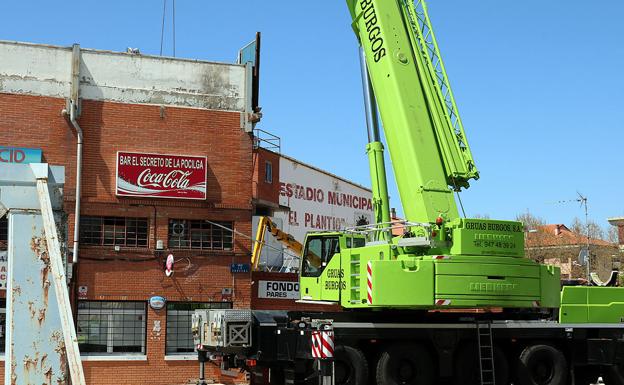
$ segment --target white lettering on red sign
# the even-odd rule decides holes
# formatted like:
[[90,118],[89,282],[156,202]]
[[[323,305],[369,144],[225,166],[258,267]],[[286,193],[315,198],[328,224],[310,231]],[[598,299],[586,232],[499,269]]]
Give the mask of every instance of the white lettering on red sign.
[[207,157],[133,153],[119,152],[117,156],[117,196],[124,196],[193,199],[206,199]]
[[189,184],[188,178],[191,174],[191,172],[185,172],[178,170],[174,170],[167,173],[152,173],[149,167],[140,173],[138,179],[138,185],[142,187],[150,186],[148,187],[175,188],[187,188]]

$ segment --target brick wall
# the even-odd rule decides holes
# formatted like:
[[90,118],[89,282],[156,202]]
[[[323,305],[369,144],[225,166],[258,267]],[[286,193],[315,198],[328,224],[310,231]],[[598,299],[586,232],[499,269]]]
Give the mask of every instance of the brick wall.
[[[279,205],[280,179],[279,164],[280,155],[262,148],[258,148],[253,155],[253,189],[252,193],[254,198],[260,201],[272,204],[276,206]],[[270,162],[272,166],[272,182],[270,183],[266,181],[266,162]]]
[[[170,251],[156,252],[154,248],[155,240],[160,239],[167,245],[169,219],[205,219],[219,221],[233,221],[236,232],[251,234],[251,188],[252,160],[251,137],[240,130],[240,113],[190,108],[166,107],[83,100],[80,122],[84,135],[82,215],[105,216],[135,216],[149,218],[149,248],[123,248],[117,252],[111,247],[81,246],[76,286],[88,286],[87,300],[133,300],[146,301],[153,295],[163,296],[169,301],[233,301],[235,307],[248,307],[251,301],[250,274],[230,274],[230,263],[249,262],[250,240],[235,234],[233,251],[222,252],[183,250],[171,250],[176,259],[175,274],[169,278],[163,274],[163,260]],[[76,139],[73,129],[61,114],[66,102],[58,98],[0,93],[0,145],[43,148],[44,161],[54,165],[64,165],[66,178],[64,204],[69,226],[68,239],[70,245],[73,241],[75,193]],[[208,166],[207,201],[189,201],[166,199],[116,198],[115,193],[116,151],[127,151],[206,156]],[[196,361],[165,361],[166,309],[156,311],[147,309],[146,361],[84,361],[88,384],[139,384],[162,385],[183,384],[197,377],[198,365]],[[211,366],[207,366],[209,377],[217,381],[233,382],[238,380],[228,377],[220,378]],[[159,336],[151,331],[155,321],[160,321],[162,330]],[[226,287],[234,289],[232,296],[223,296],[221,290]]]

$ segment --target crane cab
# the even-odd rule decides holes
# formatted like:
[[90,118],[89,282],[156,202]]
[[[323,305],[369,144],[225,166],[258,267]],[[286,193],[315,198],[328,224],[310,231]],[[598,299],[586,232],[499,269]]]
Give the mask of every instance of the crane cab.
[[351,271],[349,262],[346,257],[350,254],[351,249],[365,246],[366,240],[364,236],[355,234],[348,234],[340,232],[324,232],[320,233],[311,233],[306,236],[301,260],[300,273],[300,283],[301,299],[305,301],[321,301],[340,302],[342,292],[347,289],[347,281],[345,271]]

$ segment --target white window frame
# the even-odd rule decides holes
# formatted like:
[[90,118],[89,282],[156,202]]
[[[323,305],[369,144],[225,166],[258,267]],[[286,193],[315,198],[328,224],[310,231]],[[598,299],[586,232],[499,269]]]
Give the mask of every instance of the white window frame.
[[[81,352],[81,355],[91,356],[106,355],[146,355],[146,336],[147,314],[147,307],[145,304],[143,309],[98,309],[98,314],[88,311],[92,309],[78,309],[78,315],[82,314],[89,315],[98,315],[107,317],[107,327],[106,331],[107,335],[106,348],[106,353],[102,352]],[[142,338],[141,343],[141,352],[113,352],[114,335],[115,329],[113,325],[113,315],[142,315],[143,318],[141,334]],[[103,302],[142,302],[140,301],[100,301]],[[86,300],[83,302],[101,302],[99,301],[92,301]]]

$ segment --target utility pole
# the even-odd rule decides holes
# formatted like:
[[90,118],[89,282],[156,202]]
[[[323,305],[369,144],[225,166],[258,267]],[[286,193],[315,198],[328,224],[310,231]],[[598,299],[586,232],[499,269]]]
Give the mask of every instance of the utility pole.
[[590,245],[590,227],[588,219],[588,208],[587,201],[588,203],[588,198],[577,191],[578,197],[577,199],[561,201],[555,202],[558,203],[579,202],[584,208],[585,215],[586,237],[586,248],[587,252],[586,265],[586,277],[588,284],[591,280],[590,271],[591,262]]
[[588,220],[588,212],[587,197],[577,192],[579,197],[576,201],[580,203],[584,207],[586,224],[586,243],[587,253],[586,272],[587,282],[589,283],[591,281],[590,272],[591,259],[590,248],[590,228]]

